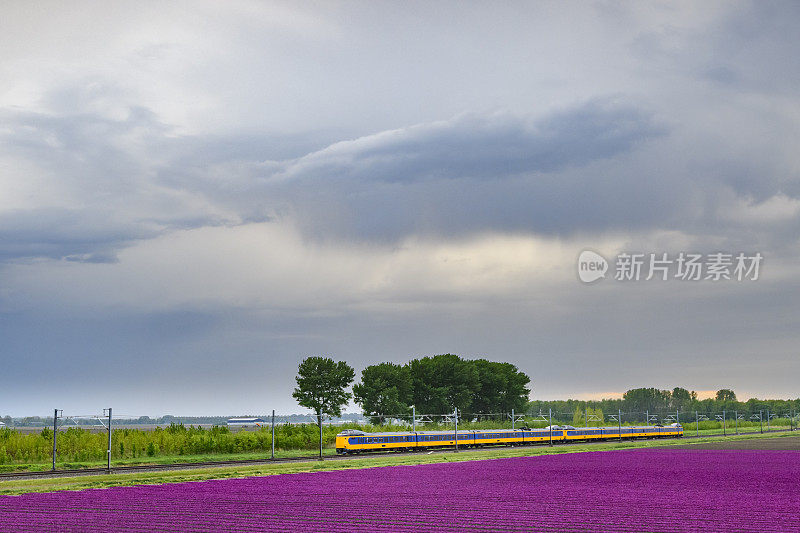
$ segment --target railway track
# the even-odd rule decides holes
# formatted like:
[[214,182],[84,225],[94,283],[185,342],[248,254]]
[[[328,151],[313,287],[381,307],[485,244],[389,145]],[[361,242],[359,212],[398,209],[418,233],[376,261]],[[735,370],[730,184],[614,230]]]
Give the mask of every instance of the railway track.
[[[312,461],[318,459],[319,455],[286,458],[266,459],[247,459],[185,463],[153,464],[122,466],[113,466],[110,470],[104,467],[96,468],[69,469],[31,472],[27,471],[0,473],[0,481],[8,479],[30,479],[96,475],[129,473],[168,470],[180,470],[229,466],[261,465]],[[430,450],[426,452],[398,452],[392,451],[353,455],[342,455],[324,456],[325,461],[338,461],[390,454],[394,456],[452,453],[453,449],[449,448],[438,450]],[[716,434],[718,435],[685,435],[679,439],[691,439],[729,436],[733,435]],[[586,444],[582,441],[554,443],[560,446],[570,446]],[[752,435],[762,433],[756,430],[755,432],[740,432],[739,435]],[[498,449],[495,447],[469,449],[475,451]],[[767,431],[763,434],[779,432],[784,431]],[[530,446],[541,446],[546,444],[538,443]]]

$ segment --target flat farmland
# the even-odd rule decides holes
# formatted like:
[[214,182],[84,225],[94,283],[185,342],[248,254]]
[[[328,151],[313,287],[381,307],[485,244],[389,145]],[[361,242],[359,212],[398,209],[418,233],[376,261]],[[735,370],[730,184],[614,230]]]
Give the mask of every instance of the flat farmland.
[[707,450],[765,450],[800,451],[800,436],[794,436],[790,437],[749,439],[745,440],[724,440],[720,441],[688,444],[679,446],[682,449]]
[[0,531],[78,531],[141,530],[199,531],[241,530],[256,531],[625,531],[800,531],[800,451],[640,449],[406,466],[398,466],[157,485],[26,494],[0,497]]

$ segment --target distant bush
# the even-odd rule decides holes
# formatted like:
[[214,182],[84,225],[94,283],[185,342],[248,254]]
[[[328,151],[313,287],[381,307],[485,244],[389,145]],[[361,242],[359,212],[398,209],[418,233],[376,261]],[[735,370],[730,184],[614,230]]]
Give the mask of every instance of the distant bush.
[[[204,428],[175,424],[168,427],[151,430],[125,428],[112,431],[112,459],[156,458],[160,456],[215,454],[230,454],[270,452],[272,444],[271,429],[267,427],[254,431],[232,431],[223,426]],[[23,433],[3,427],[0,431],[0,464],[15,464],[44,463],[52,460],[52,429],[45,429],[38,433]],[[107,453],[107,434],[76,428],[58,432],[57,451],[59,462],[84,462],[105,460]],[[276,450],[314,450],[318,444],[319,428],[315,424],[293,425],[276,425]],[[332,447],[337,433],[342,430],[343,426],[323,426],[323,442],[326,447]],[[353,425],[343,427],[359,427]]]

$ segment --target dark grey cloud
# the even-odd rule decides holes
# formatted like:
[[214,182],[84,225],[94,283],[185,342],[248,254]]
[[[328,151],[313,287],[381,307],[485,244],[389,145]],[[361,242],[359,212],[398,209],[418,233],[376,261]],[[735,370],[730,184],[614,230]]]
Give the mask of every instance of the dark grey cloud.
[[25,190],[20,202],[0,212],[0,262],[31,258],[45,258],[92,262],[114,262],[118,251],[138,241],[153,238],[170,231],[267,220],[269,216],[262,202],[251,202],[256,173],[265,167],[260,161],[271,158],[288,160],[325,147],[342,134],[334,130],[284,135],[246,134],[194,136],[180,135],[144,107],[115,104],[109,108],[107,100],[119,98],[119,90],[94,83],[54,90],[47,96],[48,111],[35,112],[12,108],[0,109],[0,161],[6,158],[6,180],[16,180]]
[[487,116],[470,114],[447,121],[420,125],[336,144],[324,150],[292,162],[285,171],[286,175],[296,180],[319,180],[322,184],[356,180],[366,184],[378,182],[407,183],[453,179],[499,180],[523,174],[554,172],[600,159],[607,159],[629,151],[635,144],[644,142],[663,133],[663,128],[655,124],[649,114],[633,107],[594,102],[576,108],[555,113],[541,120],[501,113]]
[[[630,152],[667,134],[667,129],[644,110],[603,101],[595,101],[537,119],[501,113],[486,116],[468,115],[338,143],[318,152],[286,163],[268,173],[262,189],[266,197],[277,199],[308,234],[322,238],[397,240],[412,234],[433,235],[462,235],[485,231],[509,231],[532,233],[554,233],[580,230],[597,231],[609,228],[614,213],[627,213],[624,219],[633,224],[646,211],[651,219],[654,207],[617,209],[597,201],[598,195],[605,196],[621,181],[616,175],[602,176],[586,169],[588,165],[625,158]],[[634,183],[628,197],[641,189]]]
[[795,94],[800,83],[800,56],[786,51],[800,48],[800,40],[795,23],[800,17],[800,5],[791,1],[752,2],[732,11],[720,20],[719,25],[707,36],[697,36],[695,42],[699,43],[704,38],[708,40],[708,54],[703,56],[709,78],[736,91],[768,92],[774,94]]
[[[0,227],[0,258],[46,257],[91,262],[114,261],[116,252],[132,243],[176,230],[283,219],[295,224],[310,238],[396,242],[412,235],[449,238],[491,231],[547,235],[598,234],[608,231],[676,230],[694,234],[723,234],[732,228],[793,241],[792,234],[736,220],[728,210],[741,204],[764,202],[779,194],[796,199],[797,177],[778,173],[770,159],[746,154],[731,160],[729,149],[710,140],[702,155],[683,160],[673,139],[674,125],[639,107],[605,98],[537,117],[512,113],[470,114],[338,142],[298,157],[285,157],[325,143],[331,132],[277,142],[271,136],[177,136],[148,111],[137,107],[118,120],[86,112],[56,115],[4,112],[5,121],[13,126],[2,137],[2,152],[35,162],[55,189],[62,192],[71,207],[33,205],[4,213]],[[782,229],[797,227],[797,216],[781,224]]]
[[[396,239],[412,233],[460,233],[512,227],[524,231],[548,231],[547,216],[536,205],[570,193],[573,185],[561,182],[560,171],[619,156],[665,132],[647,113],[629,106],[593,102],[537,120],[512,114],[468,115],[341,142],[293,159],[265,159],[265,155],[291,152],[293,143],[285,138],[277,149],[268,137],[226,139],[176,136],[144,108],[127,109],[125,118],[115,119],[89,112],[50,114],[4,111],[3,118],[10,127],[1,140],[3,153],[34,162],[55,189],[62,192],[71,207],[32,205],[6,213],[0,232],[0,256],[8,260],[17,257],[44,257],[94,261],[113,260],[115,251],[137,240],[149,238],[177,229],[258,221],[290,213],[308,231],[322,237]],[[520,204],[520,194],[529,200]]]
[[68,259],[74,261],[101,262],[112,262],[116,260],[115,253],[121,246],[128,245],[138,239],[143,239],[155,237],[159,233],[143,226],[118,220],[113,212],[56,208],[33,208],[30,209],[0,213],[0,261],[27,258],[37,258]]
[[312,237],[396,241],[411,235],[450,237],[490,231],[562,236],[650,230],[680,231],[694,235],[756,235],[749,246],[764,238],[780,237],[786,243],[795,239],[779,229],[798,227],[797,215],[771,225],[747,217],[739,218],[741,206],[757,205],[778,195],[797,200],[798,176],[781,171],[787,164],[778,147],[765,154],[760,143],[740,150],[742,131],[719,132],[715,138],[701,138],[689,147],[678,135],[700,136],[697,132],[633,106],[595,101],[537,119],[506,114],[458,117],[450,121],[425,124],[339,143],[304,157],[263,170],[262,198],[290,216]]

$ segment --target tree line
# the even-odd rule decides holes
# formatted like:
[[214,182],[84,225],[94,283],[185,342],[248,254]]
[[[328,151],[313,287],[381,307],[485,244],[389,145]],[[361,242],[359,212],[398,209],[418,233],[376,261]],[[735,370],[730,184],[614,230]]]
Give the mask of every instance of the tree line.
[[342,407],[352,398],[375,423],[390,417],[400,419],[410,417],[413,405],[419,414],[445,414],[455,410],[477,416],[492,413],[506,413],[514,409],[523,413],[528,403],[530,378],[513,364],[490,361],[485,359],[469,360],[453,354],[444,354],[414,359],[403,365],[387,362],[368,366],[362,370],[360,382],[353,386],[352,394],[346,390],[356,377],[352,367],[341,361],[337,362],[325,357],[310,357],[301,362],[296,380],[298,385],[293,394],[298,403],[315,411],[320,421],[323,416],[340,416]]
[[730,389],[719,389],[714,397],[699,400],[697,392],[678,387],[671,390],[663,390],[655,388],[637,388],[626,391],[621,399],[583,400],[531,401],[528,406],[528,413],[534,415],[552,412],[560,415],[569,414],[578,420],[578,415],[588,409],[611,415],[621,410],[631,420],[644,420],[645,413],[682,413],[719,414],[725,411],[732,413],[736,411],[750,414],[762,411],[765,417],[768,410],[771,414],[784,415],[793,411],[795,415],[800,411],[800,399],[788,400],[766,400],[751,398],[743,402],[738,400],[734,391]]

